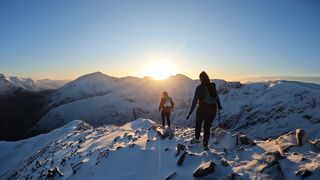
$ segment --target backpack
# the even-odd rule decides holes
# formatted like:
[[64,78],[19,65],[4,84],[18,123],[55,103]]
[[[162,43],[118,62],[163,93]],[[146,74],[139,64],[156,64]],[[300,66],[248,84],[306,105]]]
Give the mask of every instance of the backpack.
[[204,103],[209,104],[214,104],[216,103],[217,95],[216,88],[214,83],[210,83],[211,86],[213,86],[214,92],[214,97],[211,96],[208,88],[204,85],[202,87],[202,91],[203,95],[202,93],[201,97]]
[[172,102],[171,97],[164,97],[164,99],[163,106],[166,107],[171,107],[172,106],[171,102],[171,100]]

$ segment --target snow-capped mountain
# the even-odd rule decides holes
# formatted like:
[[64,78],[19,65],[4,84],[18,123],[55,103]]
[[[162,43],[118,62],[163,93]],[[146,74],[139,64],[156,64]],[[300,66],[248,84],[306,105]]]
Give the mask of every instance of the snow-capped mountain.
[[[45,134],[21,141],[13,142],[0,142],[0,159],[2,164],[0,168],[0,179],[111,179],[115,180],[122,179],[138,180],[143,179],[165,179],[186,180],[201,177],[205,179],[286,179],[291,180],[308,178],[309,179],[317,179],[320,174],[320,160],[319,156],[320,148],[320,134],[310,136],[304,129],[297,129],[275,138],[262,141],[248,138],[245,134],[233,133],[218,128],[213,131],[209,142],[210,150],[204,151],[201,144],[190,144],[194,134],[194,128],[185,128],[163,129],[153,121],[141,118],[121,126],[106,126],[95,128],[80,120],[73,121],[62,127]],[[317,127],[316,131],[320,130],[319,124]]]
[[[121,78],[113,78],[99,72],[83,76],[67,84],[52,96],[50,103],[52,109],[45,115],[41,119],[33,129],[48,131],[62,126],[75,119],[81,119],[96,127],[106,124],[115,124],[120,125],[138,118],[149,118],[160,122],[160,115],[158,111],[159,102],[162,91],[166,90],[173,99],[175,103],[175,107],[171,117],[172,124],[176,126],[193,126],[195,119],[195,113],[193,113],[190,119],[186,121],[186,116],[189,111],[195,88],[200,82],[181,75],[173,76],[166,80],[158,81],[151,78],[143,78],[143,79],[131,77]],[[304,128],[313,124],[320,122],[320,117],[318,112],[320,111],[320,85],[308,83],[289,81],[270,81],[255,83],[242,84],[238,82],[228,82],[221,80],[215,80],[221,101],[224,109],[221,113],[220,122],[223,127],[233,131],[240,131],[246,133],[249,137],[262,138],[273,137],[298,128]],[[213,125],[215,128],[219,123],[219,116],[217,115]],[[262,126],[266,129],[261,131]]]
[[[94,73],[82,76],[64,86],[52,96],[49,106],[50,111],[45,115],[41,119],[34,128],[38,130],[51,130],[55,128],[60,127],[75,119],[81,119],[96,127],[106,124],[122,124],[133,120],[140,117],[155,119],[159,119],[159,114],[158,107],[162,92],[166,90],[174,100],[175,105],[174,112],[171,117],[174,123],[182,125],[190,125],[191,123],[183,119],[189,110],[195,87],[200,83],[183,75],[179,75],[173,76],[166,80],[158,81],[151,78],[142,78],[144,79],[130,77],[120,78],[116,78],[105,75],[99,72]],[[223,91],[234,88],[238,88],[242,85],[238,82],[228,82],[218,79],[217,84],[218,90]]]
[[67,81],[63,80],[48,80],[50,79],[38,80],[36,81],[30,78],[21,78],[13,76],[4,76],[6,75],[0,73],[0,95],[12,94],[13,93],[17,91],[23,91],[36,92],[40,91],[45,90],[57,89],[63,86]]

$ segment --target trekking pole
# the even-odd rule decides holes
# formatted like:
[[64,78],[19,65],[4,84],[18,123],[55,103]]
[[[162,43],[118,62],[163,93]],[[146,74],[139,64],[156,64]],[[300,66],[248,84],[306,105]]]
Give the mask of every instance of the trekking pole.
[[219,119],[218,117],[219,122],[218,120],[219,124],[218,127],[220,127],[220,108],[218,113]]

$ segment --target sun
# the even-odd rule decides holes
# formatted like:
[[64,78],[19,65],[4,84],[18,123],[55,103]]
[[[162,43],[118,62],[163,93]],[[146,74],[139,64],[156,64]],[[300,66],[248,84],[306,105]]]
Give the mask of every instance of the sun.
[[170,60],[162,59],[156,59],[148,64],[144,71],[144,76],[149,76],[153,78],[158,80],[162,80],[167,78],[171,76],[176,74],[176,71],[173,64],[168,61]]

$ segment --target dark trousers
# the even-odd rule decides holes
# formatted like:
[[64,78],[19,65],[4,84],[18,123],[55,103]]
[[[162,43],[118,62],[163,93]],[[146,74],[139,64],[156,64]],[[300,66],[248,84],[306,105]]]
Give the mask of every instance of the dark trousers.
[[165,127],[165,118],[167,121],[168,127],[170,127],[170,113],[161,112],[163,113],[161,113],[162,121],[162,127]]
[[210,135],[210,131],[211,125],[216,115],[217,108],[216,104],[211,105],[205,104],[201,104],[203,105],[199,106],[196,112],[196,119],[195,134],[195,138],[198,139],[200,138],[201,127],[203,122],[204,122],[204,130],[203,141],[203,145],[208,145]]

